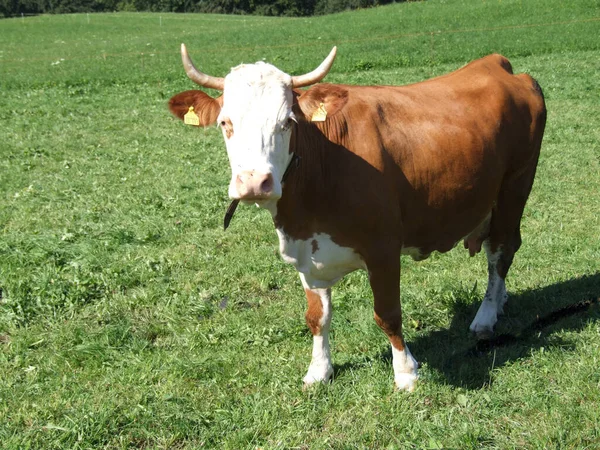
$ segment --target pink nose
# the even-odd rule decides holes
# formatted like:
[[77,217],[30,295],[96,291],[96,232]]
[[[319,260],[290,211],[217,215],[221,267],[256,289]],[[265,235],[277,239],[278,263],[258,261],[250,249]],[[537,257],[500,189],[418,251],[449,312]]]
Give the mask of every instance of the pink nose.
[[254,171],[244,171],[237,175],[236,182],[236,187],[240,200],[263,200],[269,198],[273,191],[274,183],[272,174],[265,174]]

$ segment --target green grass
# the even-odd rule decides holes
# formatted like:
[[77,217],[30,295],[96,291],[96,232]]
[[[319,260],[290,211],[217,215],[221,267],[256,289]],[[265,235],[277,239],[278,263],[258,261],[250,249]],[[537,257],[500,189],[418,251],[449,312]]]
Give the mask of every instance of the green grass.
[[[527,329],[538,317],[600,294],[600,10],[598,1],[430,0],[322,17],[301,19],[158,14],[103,14],[54,16],[0,20],[0,435],[0,448],[25,448],[598,448],[600,444],[600,307],[596,305],[530,333]],[[388,341],[372,320],[372,300],[365,274],[353,273],[335,287],[332,344],[335,382],[304,393],[300,382],[310,360],[311,339],[303,318],[305,300],[296,272],[278,258],[276,238],[268,212],[241,206],[227,232],[222,232],[229,169],[220,132],[185,127],[168,113],[166,103],[172,94],[194,87],[183,73],[178,53],[179,42],[185,42],[197,64],[212,75],[224,75],[230,66],[265,58],[293,75],[314,68],[335,44],[339,55],[327,82],[397,84],[413,82],[453,70],[472,59],[494,51],[509,57],[516,71],[533,74],[545,91],[549,116],[537,177],[523,220],[523,242],[507,280],[511,301],[496,330],[519,339],[479,352],[467,329],[485,289],[485,257],[471,258],[461,248],[417,264],[403,257],[402,295],[406,335],[413,354],[422,363],[420,383],[414,394],[394,393]]]

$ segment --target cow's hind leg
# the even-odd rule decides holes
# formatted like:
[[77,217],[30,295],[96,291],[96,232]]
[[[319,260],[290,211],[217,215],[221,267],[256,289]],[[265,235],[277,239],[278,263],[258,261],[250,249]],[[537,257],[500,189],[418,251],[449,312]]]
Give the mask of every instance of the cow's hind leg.
[[535,172],[536,155],[529,169],[516,178],[505,180],[501,189],[497,203],[492,213],[489,235],[484,244],[488,261],[488,285],[484,299],[473,321],[470,326],[470,330],[480,338],[489,338],[492,334],[499,314],[503,314],[503,309],[508,297],[505,285],[505,279],[512,263],[514,256],[521,244],[520,223],[525,205],[531,189]]
[[476,315],[470,326],[470,330],[475,333],[480,338],[487,338],[492,335],[498,316],[503,313],[503,309],[508,297],[505,285],[505,278],[516,250],[513,245],[505,246],[498,245],[494,250],[489,240],[483,243],[485,249],[488,262],[488,284],[484,298]]
[[311,363],[303,380],[305,387],[320,382],[327,382],[331,377],[333,373],[333,368],[331,360],[328,335],[331,318],[331,289],[312,289],[307,287],[304,282],[308,308],[305,316],[307,324],[313,335],[313,346]]
[[398,255],[386,264],[376,267],[369,267],[369,278],[374,297],[374,317],[377,324],[389,338],[391,344],[395,386],[400,390],[413,391],[418,377],[417,369],[419,365],[410,352],[404,341],[402,331],[402,319],[400,299],[400,264]]

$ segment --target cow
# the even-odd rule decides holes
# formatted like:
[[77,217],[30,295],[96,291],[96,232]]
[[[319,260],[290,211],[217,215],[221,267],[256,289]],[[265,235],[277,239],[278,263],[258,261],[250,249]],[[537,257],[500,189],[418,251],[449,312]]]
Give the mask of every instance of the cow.
[[336,54],[336,46],[314,71],[293,77],[265,62],[237,66],[223,79],[197,70],[182,43],[182,61],[188,77],[198,85],[224,93],[216,99],[197,89],[173,95],[168,104],[172,113],[182,120],[192,113],[193,125],[206,126],[217,123],[222,131],[231,167],[228,195],[234,201],[227,222],[239,201],[267,209],[272,215],[283,260],[297,268],[307,300],[306,322],[313,336],[312,359],[303,380],[305,386],[328,381],[333,373],[328,336],[332,314],[331,287],[346,274],[358,269],[366,270],[373,295],[375,321],[390,340],[395,387],[412,392],[418,377],[418,365],[403,339],[400,294],[400,254],[409,254],[416,260],[426,259],[432,252],[447,252],[462,240],[472,257],[484,247],[488,263],[488,282],[485,296],[469,328],[478,337],[490,336],[507,300],[505,280],[514,256],[521,244],[520,221],[534,180],[546,119],[546,108],[540,85],[527,74],[514,75],[509,60],[495,53],[477,60],[449,74],[407,86],[361,86],[320,83],[332,67]]

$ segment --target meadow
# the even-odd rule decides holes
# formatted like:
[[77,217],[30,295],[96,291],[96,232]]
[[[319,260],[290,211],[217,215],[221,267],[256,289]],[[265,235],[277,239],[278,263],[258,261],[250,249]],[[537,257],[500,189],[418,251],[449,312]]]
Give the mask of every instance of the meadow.
[[[600,447],[600,38],[600,3],[596,0],[430,0],[311,18],[132,13],[47,16],[0,20],[0,449],[123,448],[167,449],[227,448],[398,448],[592,449]],[[485,256],[472,257],[461,247],[418,263],[403,257],[401,293],[408,346],[421,364],[419,385],[414,393],[394,392],[389,343],[372,319],[372,297],[365,274],[357,271],[343,279],[333,290],[332,352],[336,379],[331,383],[303,392],[301,379],[310,361],[311,336],[304,322],[305,298],[296,271],[278,257],[277,238],[268,212],[240,206],[227,232],[222,229],[230,171],[219,129],[187,127],[171,116],[165,104],[172,95],[195,87],[184,74],[179,55],[179,44],[184,41],[198,67],[220,77],[237,64],[265,59],[292,75],[312,70],[336,44],[339,55],[326,81],[353,84],[406,84],[449,72],[484,54],[499,52],[509,58],[516,72],[528,72],[540,82],[547,100],[548,120],[536,180],[522,222],[523,244],[508,276],[509,305],[497,326],[497,340],[479,343],[467,330],[483,296],[487,279]]]

